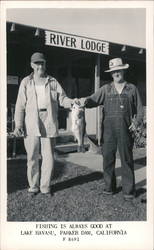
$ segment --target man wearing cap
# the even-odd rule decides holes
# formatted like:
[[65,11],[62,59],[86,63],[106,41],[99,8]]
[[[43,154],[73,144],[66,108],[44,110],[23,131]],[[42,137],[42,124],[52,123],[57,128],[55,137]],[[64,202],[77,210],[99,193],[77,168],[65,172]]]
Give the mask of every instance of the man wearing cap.
[[[43,194],[51,194],[50,189],[50,184],[51,178],[54,162],[54,139],[58,134],[58,121],[57,117],[58,109],[58,103],[66,108],[70,108],[73,100],[67,97],[64,91],[61,86],[55,78],[46,74],[46,60],[44,54],[36,52],[31,57],[31,66],[33,70],[33,73],[23,79],[20,85],[15,109],[15,130],[14,132],[15,136],[19,136],[24,135],[24,143],[27,154],[27,174],[29,185],[29,193],[33,196],[39,192],[39,191]],[[39,157],[40,151],[42,159],[41,174],[39,167]]]
[[[104,72],[110,72],[113,79],[113,81],[101,87],[97,92],[90,96],[79,100],[81,105],[85,105],[85,107],[90,108],[100,105],[104,105],[103,132],[103,164],[104,174],[105,188],[103,192],[105,194],[113,194],[116,190],[115,164],[116,158],[116,152],[118,147],[121,160],[122,170],[122,187],[123,193],[125,200],[129,200],[133,198],[135,193],[135,180],[134,176],[133,155],[132,151],[133,145],[133,139],[131,134],[131,130],[133,130],[141,123],[143,114],[142,106],[140,97],[137,88],[132,84],[125,81],[124,76],[125,70],[130,66],[127,64],[123,64],[122,59],[120,58],[115,58],[109,61],[109,69]],[[134,120],[134,116],[137,118]]]

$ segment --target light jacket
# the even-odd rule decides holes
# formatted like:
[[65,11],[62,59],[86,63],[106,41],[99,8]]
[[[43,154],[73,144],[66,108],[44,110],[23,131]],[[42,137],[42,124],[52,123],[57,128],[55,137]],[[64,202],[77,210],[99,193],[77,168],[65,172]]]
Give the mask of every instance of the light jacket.
[[[37,102],[37,98],[34,83],[33,76],[33,72],[32,74],[28,76],[23,79],[20,85],[17,99],[15,109],[15,126],[20,128],[24,128],[25,132],[26,135],[37,136],[41,136],[39,128],[39,116]],[[46,129],[47,137],[56,137],[58,134],[58,103],[62,106],[66,108],[71,108],[72,100],[73,99],[68,98],[65,93],[63,89],[56,79],[51,76],[47,75],[46,80],[45,86],[46,104],[48,116],[46,121],[44,125]]]

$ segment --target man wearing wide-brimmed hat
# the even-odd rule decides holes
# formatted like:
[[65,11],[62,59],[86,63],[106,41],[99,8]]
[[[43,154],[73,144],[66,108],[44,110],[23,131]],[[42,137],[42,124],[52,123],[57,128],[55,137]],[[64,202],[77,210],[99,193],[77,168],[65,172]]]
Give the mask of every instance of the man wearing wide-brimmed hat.
[[[90,108],[100,105],[104,105],[104,114],[103,125],[104,129],[103,134],[103,164],[104,174],[105,188],[103,192],[105,194],[113,194],[116,190],[115,164],[116,158],[116,152],[118,147],[121,160],[122,170],[122,187],[123,193],[125,200],[129,200],[133,198],[135,193],[135,180],[134,176],[133,155],[132,151],[133,145],[133,139],[131,134],[131,130],[135,129],[139,125],[142,120],[143,113],[141,101],[137,88],[132,84],[125,81],[124,76],[125,70],[129,68],[129,64],[124,64],[121,58],[115,58],[109,61],[109,69],[104,72],[110,72],[113,79],[113,81],[101,87],[97,92],[90,96],[85,98],[81,98],[80,103],[85,105],[85,107]],[[134,120],[134,116],[137,118]]]

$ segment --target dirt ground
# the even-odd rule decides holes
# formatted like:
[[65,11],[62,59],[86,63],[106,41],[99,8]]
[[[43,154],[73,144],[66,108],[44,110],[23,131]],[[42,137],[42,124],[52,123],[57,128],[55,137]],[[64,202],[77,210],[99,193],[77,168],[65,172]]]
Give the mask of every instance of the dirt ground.
[[54,174],[51,185],[51,189],[53,192],[53,197],[47,197],[39,193],[33,198],[29,197],[27,190],[28,186],[26,174],[27,169],[25,157],[18,157],[15,159],[8,160],[7,167],[7,187],[8,191],[7,208],[7,217],[8,221],[146,221],[146,153],[145,149],[135,149],[134,152],[135,174],[136,180],[136,198],[129,202],[124,201],[121,188],[120,161],[117,154],[116,173],[118,185],[117,192],[111,196],[105,196],[102,192],[104,186],[102,165],[100,155],[76,153],[61,155],[57,155],[56,160]]

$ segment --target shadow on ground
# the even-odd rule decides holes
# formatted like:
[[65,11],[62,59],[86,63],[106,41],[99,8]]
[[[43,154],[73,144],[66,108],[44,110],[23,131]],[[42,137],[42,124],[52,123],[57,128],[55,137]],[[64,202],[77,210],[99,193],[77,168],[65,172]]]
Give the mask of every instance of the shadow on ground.
[[102,192],[104,185],[102,172],[91,171],[91,169],[67,162],[63,159],[62,161],[56,161],[52,183],[52,190],[54,193],[53,197],[47,197],[39,193],[37,196],[32,199],[28,196],[27,189],[28,185],[27,180],[27,173],[26,160],[15,160],[8,161],[8,169],[7,173],[8,175],[7,188],[8,186],[7,217],[8,221],[142,221],[146,220],[146,191],[143,187],[146,183],[145,179],[136,184],[137,190],[136,198],[130,203],[124,201],[120,184],[120,182],[117,191],[113,196],[104,196],[103,192]]
[[81,185],[85,183],[88,183],[93,181],[102,179],[103,178],[103,174],[99,172],[94,172],[86,175],[78,176],[74,178],[71,178],[71,179],[56,183],[57,184],[52,185],[52,191],[55,192],[69,188],[79,185]]
[[[67,165],[69,165],[64,162],[58,161],[55,161],[55,167],[53,172],[52,183],[52,187],[54,192],[72,187],[77,185],[81,185],[85,183],[103,178],[103,174],[99,172],[94,172],[87,174],[81,175],[71,178],[73,176],[69,176],[69,172],[71,173],[73,171],[69,171]],[[26,160],[10,160],[12,161],[8,161],[7,170],[8,168],[7,175],[7,190],[9,194],[15,192],[19,190],[22,190],[28,187],[27,176],[27,171]],[[84,170],[84,167],[77,166],[79,167],[77,168],[83,168]],[[74,174],[78,172],[76,171],[75,170]],[[59,182],[62,178],[63,181]],[[71,168],[71,164],[69,164],[70,166]]]
[[146,157],[144,157],[134,160],[134,164],[138,164],[144,166],[146,166]]

